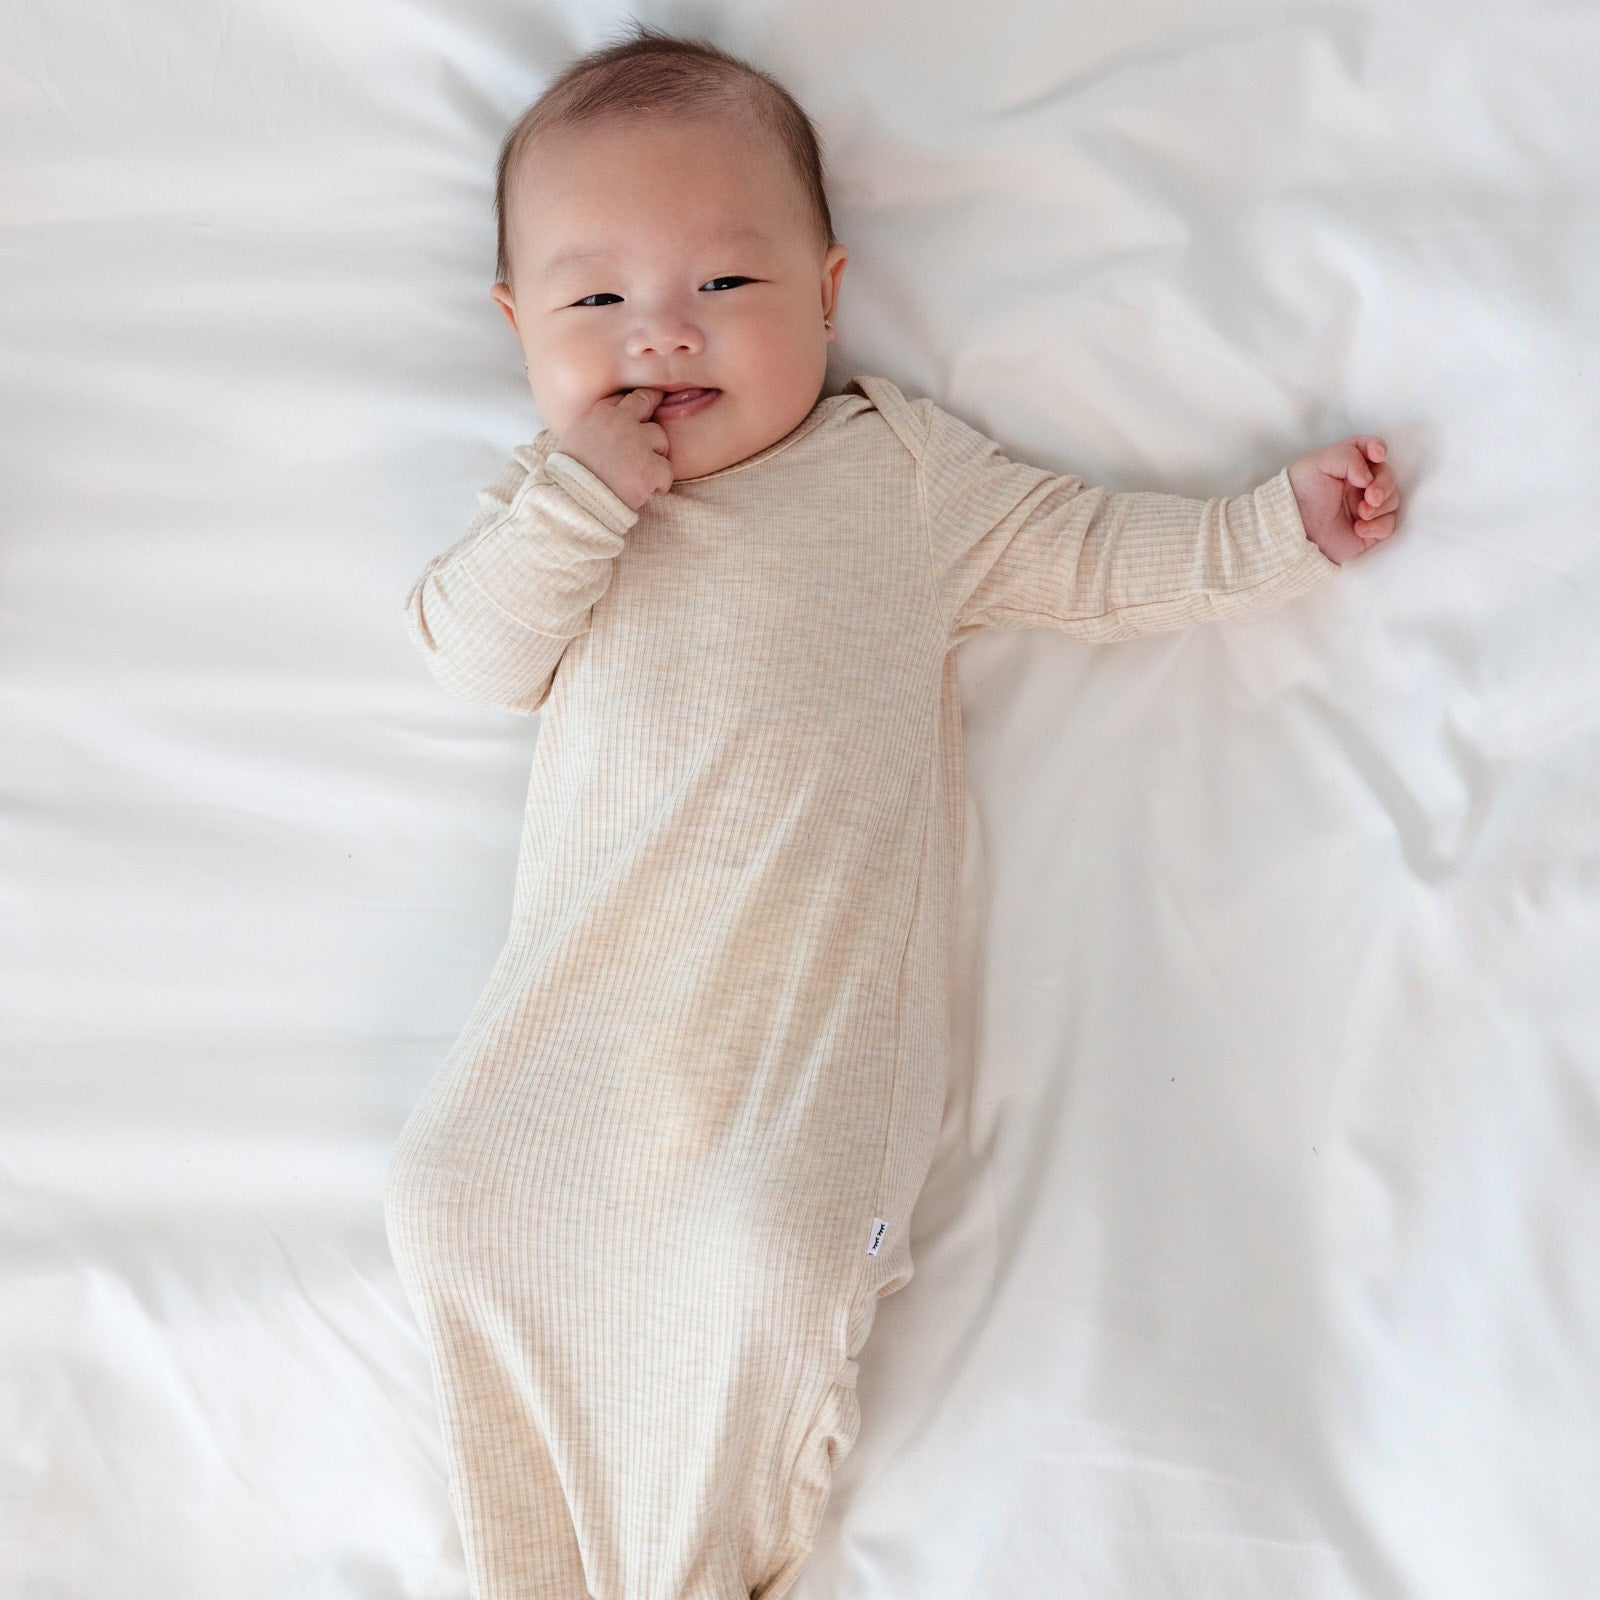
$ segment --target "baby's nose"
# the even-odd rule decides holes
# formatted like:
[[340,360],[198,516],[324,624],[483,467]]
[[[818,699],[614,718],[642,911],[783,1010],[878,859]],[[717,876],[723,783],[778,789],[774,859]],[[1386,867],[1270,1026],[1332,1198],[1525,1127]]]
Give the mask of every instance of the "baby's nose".
[[695,353],[703,346],[703,338],[697,327],[686,319],[661,317],[639,326],[631,335],[629,343],[630,354],[636,357],[649,354],[688,352]]

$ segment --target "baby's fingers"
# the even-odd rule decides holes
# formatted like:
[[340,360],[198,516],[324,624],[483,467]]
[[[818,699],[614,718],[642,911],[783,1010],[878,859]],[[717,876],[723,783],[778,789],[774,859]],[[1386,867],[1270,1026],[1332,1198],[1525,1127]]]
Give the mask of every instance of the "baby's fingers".
[[1386,444],[1379,436],[1353,436],[1330,447],[1326,454],[1331,458],[1324,469],[1358,487],[1369,488],[1385,475],[1392,481],[1392,471],[1385,465],[1380,466],[1387,449]]
[[618,410],[636,401],[634,408],[642,420],[650,418],[665,391],[652,388],[633,388],[617,399]]
[[1386,463],[1377,468],[1365,489],[1365,499],[1373,505],[1379,505],[1396,487],[1396,481],[1392,470]]
[[1373,472],[1355,438],[1348,438],[1306,453],[1293,465],[1310,469],[1340,484],[1347,483],[1362,489],[1373,480]]
[[1392,469],[1385,463],[1377,470],[1359,498],[1358,514],[1364,516],[1375,516],[1391,510],[1398,504],[1399,491]]
[[1397,508],[1400,497],[1398,488],[1391,486],[1388,493],[1380,493],[1377,498],[1373,498],[1375,485],[1368,488],[1358,508],[1358,515],[1363,518],[1376,518]]

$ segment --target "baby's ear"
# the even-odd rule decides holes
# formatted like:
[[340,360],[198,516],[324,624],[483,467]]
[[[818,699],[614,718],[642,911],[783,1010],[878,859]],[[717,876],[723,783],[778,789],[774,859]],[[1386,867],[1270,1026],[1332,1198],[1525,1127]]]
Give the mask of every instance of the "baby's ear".
[[490,296],[499,306],[514,331],[516,327],[515,309],[509,284],[500,281],[491,287]]

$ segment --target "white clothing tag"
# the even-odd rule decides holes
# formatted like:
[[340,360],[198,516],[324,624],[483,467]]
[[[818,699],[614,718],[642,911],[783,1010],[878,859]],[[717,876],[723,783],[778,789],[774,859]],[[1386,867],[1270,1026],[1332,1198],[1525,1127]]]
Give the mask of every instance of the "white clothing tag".
[[874,1217],[872,1221],[873,1228],[867,1254],[872,1256],[877,1254],[886,1229],[885,1219]]

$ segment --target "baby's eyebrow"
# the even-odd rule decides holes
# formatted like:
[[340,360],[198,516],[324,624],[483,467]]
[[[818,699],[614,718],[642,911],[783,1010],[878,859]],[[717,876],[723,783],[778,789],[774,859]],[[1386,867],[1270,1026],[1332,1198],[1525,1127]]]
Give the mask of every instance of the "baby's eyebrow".
[[[578,246],[559,252],[547,260],[543,269],[546,274],[552,273],[560,268],[589,261],[604,260],[610,252],[600,247]],[[743,243],[770,244],[771,240],[764,231],[749,225],[744,225],[725,230],[715,241],[718,245]]]

